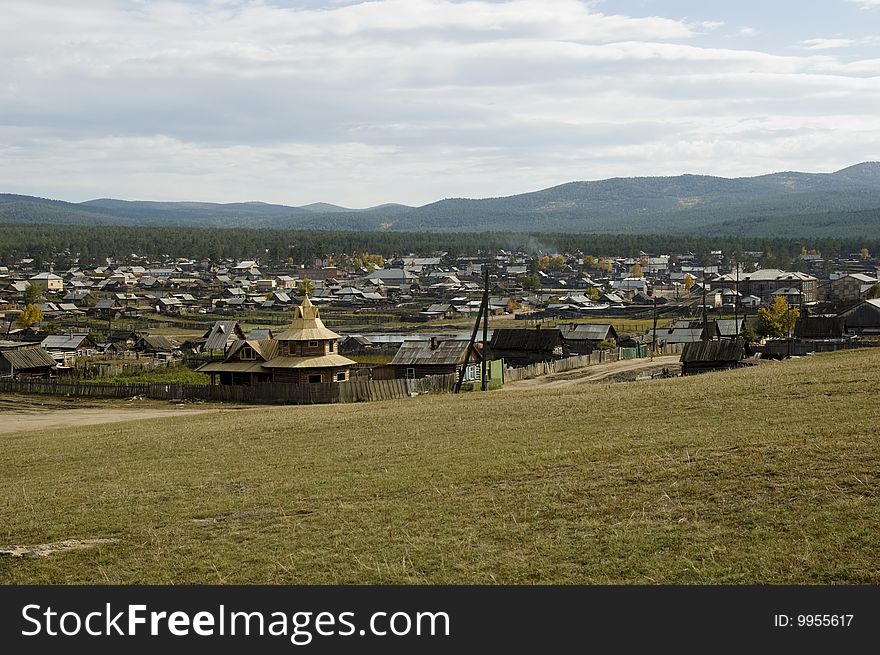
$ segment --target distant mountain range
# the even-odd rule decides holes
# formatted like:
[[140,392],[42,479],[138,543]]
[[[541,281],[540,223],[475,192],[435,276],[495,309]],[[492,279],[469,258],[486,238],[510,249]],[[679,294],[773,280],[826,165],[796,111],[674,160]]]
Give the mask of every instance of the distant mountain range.
[[475,199],[453,198],[415,207],[391,203],[359,211],[321,202],[299,207],[252,202],[225,204],[190,202],[157,202],[104,199],[73,203],[20,195],[0,194],[0,223],[87,224],[111,224],[153,226],[185,226],[417,231],[471,231],[676,234],[809,237],[814,236],[876,236],[880,230],[880,162],[865,162],[828,174],[783,172],[748,178],[727,178],[697,175],[624,178],[569,183],[534,192],[496,198]]

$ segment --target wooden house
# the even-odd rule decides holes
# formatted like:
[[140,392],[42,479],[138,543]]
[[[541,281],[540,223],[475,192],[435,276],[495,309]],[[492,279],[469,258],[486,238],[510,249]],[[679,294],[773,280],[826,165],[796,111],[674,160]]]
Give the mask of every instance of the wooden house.
[[245,339],[245,334],[237,321],[231,320],[225,321],[216,321],[208,331],[203,335],[204,343],[201,350],[212,355],[216,353],[223,354],[237,341]]
[[480,364],[482,359],[478,349],[474,348],[466,359],[469,341],[457,339],[441,340],[432,337],[430,341],[404,341],[390,363],[384,368],[392,374],[388,377],[412,379],[436,375],[461,374],[462,367],[466,367],[465,380],[475,380],[480,378]]
[[880,336],[880,299],[870,299],[861,302],[850,308],[839,313],[838,317],[845,319],[846,328],[849,333],[856,334],[866,337],[872,336],[875,337]]
[[584,355],[592,353],[602,342],[608,343],[612,349],[618,346],[619,337],[612,324],[580,324],[572,323],[567,327],[563,326],[559,328],[569,352],[573,354]]
[[506,363],[516,366],[522,366],[539,362],[562,358],[568,354],[567,348],[561,332],[557,329],[550,329],[504,328],[493,330],[490,346],[490,351],[492,359],[504,359]]
[[0,377],[11,377],[17,379],[51,378],[56,374],[57,364],[53,358],[44,348],[37,346],[0,350]]
[[320,318],[319,309],[306,296],[301,305],[295,308],[293,321],[287,329],[267,339],[259,340],[238,340],[231,346],[222,362],[211,362],[199,367],[198,371],[210,374],[213,382],[218,376],[220,384],[254,384],[262,382],[278,382],[304,384],[348,381],[354,361],[338,354],[339,335],[325,327]]

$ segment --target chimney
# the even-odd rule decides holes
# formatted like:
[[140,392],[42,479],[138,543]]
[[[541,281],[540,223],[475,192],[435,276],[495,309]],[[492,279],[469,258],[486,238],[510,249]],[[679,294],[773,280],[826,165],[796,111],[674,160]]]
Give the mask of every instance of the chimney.
[[439,345],[438,341],[436,336],[432,336],[430,342],[430,347],[432,351],[437,349]]

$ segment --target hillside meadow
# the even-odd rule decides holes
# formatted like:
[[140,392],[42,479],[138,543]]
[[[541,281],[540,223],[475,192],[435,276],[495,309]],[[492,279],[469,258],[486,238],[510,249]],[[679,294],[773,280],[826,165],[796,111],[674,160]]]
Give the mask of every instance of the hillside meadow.
[[880,467],[880,422],[875,399],[880,349],[815,356],[730,372],[626,384],[587,384],[555,390],[520,390],[423,397],[394,402],[267,408],[2,436],[0,452],[0,547],[51,543],[71,539],[108,539],[95,547],[39,557],[0,556],[0,581],[7,583],[548,583],[557,584],[880,583],[880,505],[876,497]]

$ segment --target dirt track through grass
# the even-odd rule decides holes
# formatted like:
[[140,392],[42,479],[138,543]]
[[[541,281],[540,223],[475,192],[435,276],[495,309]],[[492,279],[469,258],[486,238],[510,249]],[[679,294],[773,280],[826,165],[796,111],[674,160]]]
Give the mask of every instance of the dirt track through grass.
[[680,355],[669,355],[646,359],[623,360],[598,364],[563,372],[507,383],[501,388],[507,390],[528,390],[540,388],[562,388],[589,382],[597,382],[623,374],[665,368],[670,368],[674,371],[678,371]]

